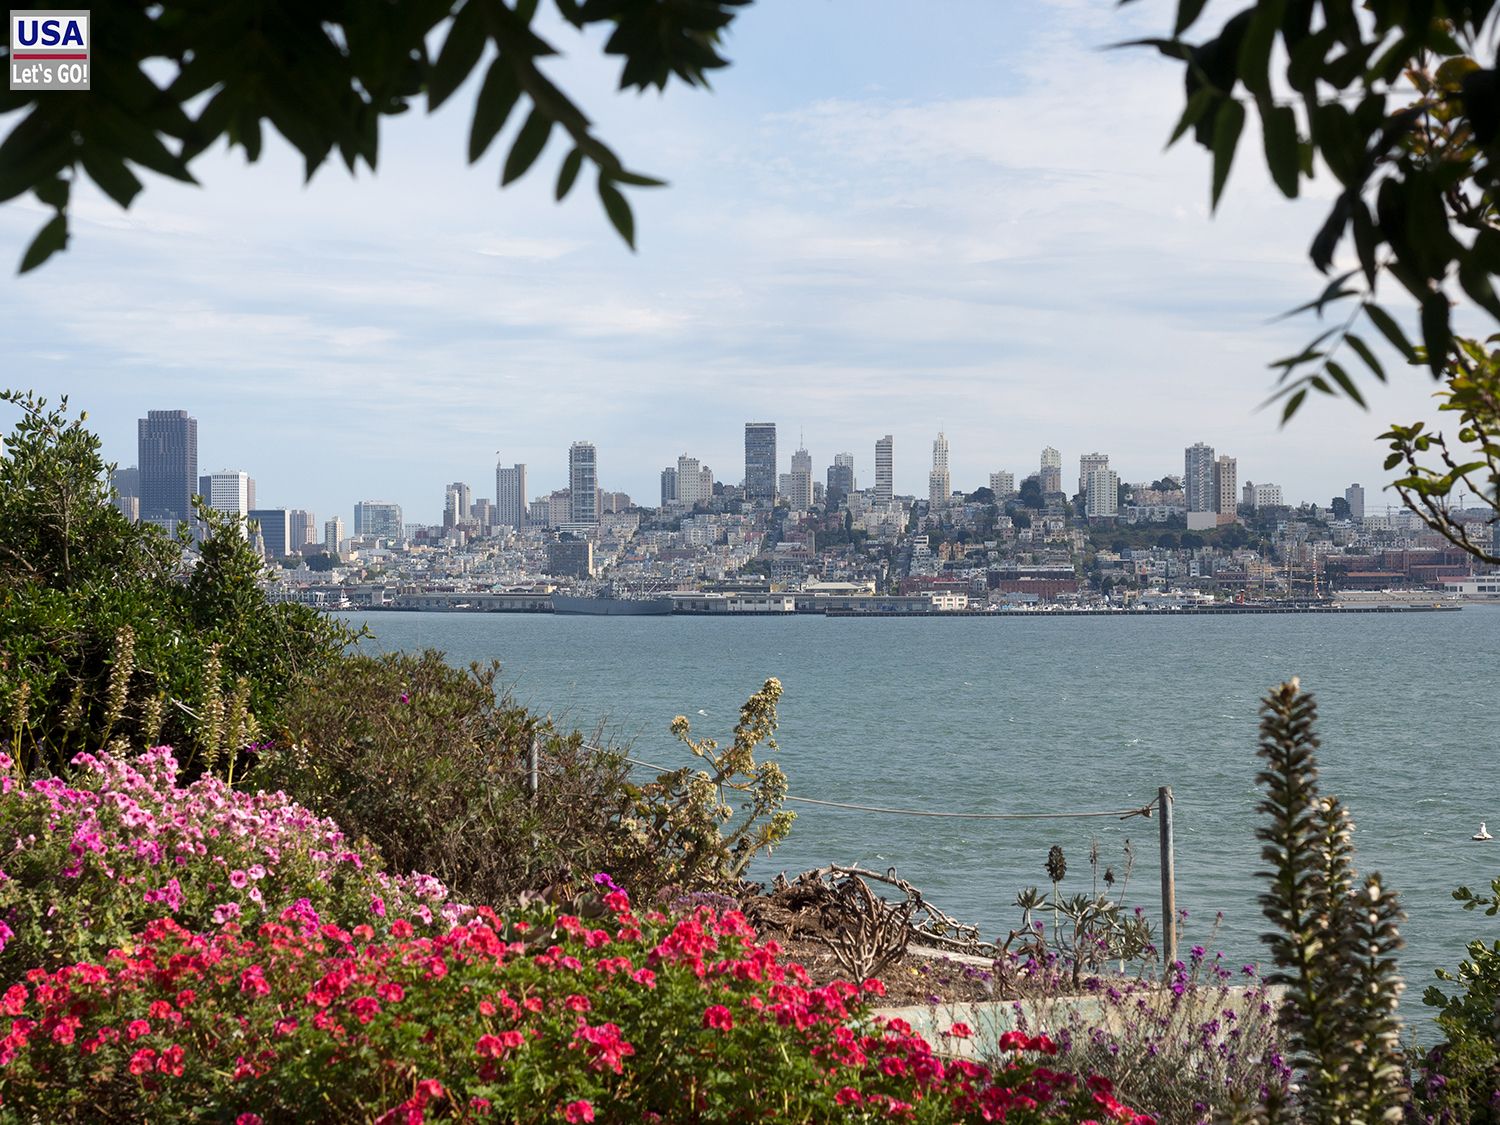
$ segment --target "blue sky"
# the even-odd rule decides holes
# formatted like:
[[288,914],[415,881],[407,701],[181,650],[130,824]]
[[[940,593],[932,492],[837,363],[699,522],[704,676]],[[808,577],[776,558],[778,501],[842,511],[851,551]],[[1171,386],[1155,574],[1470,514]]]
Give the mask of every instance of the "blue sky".
[[[1043,445],[1061,449],[1067,476],[1082,452],[1105,451],[1127,481],[1181,472],[1183,447],[1201,439],[1238,458],[1240,480],[1280,483],[1290,499],[1322,501],[1361,480],[1378,512],[1382,429],[1429,413],[1430,381],[1401,369],[1390,387],[1371,386],[1369,414],[1343,402],[1314,401],[1284,430],[1260,405],[1272,385],[1265,364],[1316,333],[1311,321],[1267,322],[1321,288],[1304,254],[1332,189],[1325,183],[1288,204],[1268,185],[1251,127],[1218,216],[1208,216],[1208,156],[1187,144],[1161,151],[1181,104],[1178,72],[1151,52],[1101,50],[1108,43],[1168,27],[1171,4],[1148,0],[1120,9],[1110,0],[888,2],[884,0],[760,0],[737,21],[712,93],[674,87],[665,97],[614,93],[617,71],[591,40],[550,24],[547,33],[566,55],[550,68],[632,166],[670,181],[669,188],[634,192],[639,252],[631,255],[609,227],[585,178],[561,207],[551,199],[560,141],[518,186],[496,188],[509,131],[479,166],[464,164],[471,88],[430,117],[419,109],[385,126],[379,173],[352,178],[331,164],[304,188],[298,158],[277,142],[256,166],[217,151],[195,163],[200,189],[154,178],[128,213],[88,189],[76,194],[72,249],[31,275],[0,275],[0,326],[8,343],[3,383],[62,394],[89,413],[111,460],[135,463],[135,421],[148,409],[186,408],[199,419],[201,470],[244,469],[257,479],[259,503],[349,516],[357,499],[396,500],[412,520],[439,520],[445,483],[459,479],[492,496],[495,457],[528,463],[533,494],[565,485],[568,443],[594,441],[603,485],[654,504],[659,470],[686,451],[732,483],[742,478],[744,420],[778,421],[783,472],[802,431],[819,474],[838,451],[853,451],[861,482],[872,480],[874,440],[895,434],[897,490],[924,494],[933,436],[946,430],[955,487],[977,488],[993,470],[1034,471]],[[16,261],[45,214],[32,202],[0,206],[0,263]]]

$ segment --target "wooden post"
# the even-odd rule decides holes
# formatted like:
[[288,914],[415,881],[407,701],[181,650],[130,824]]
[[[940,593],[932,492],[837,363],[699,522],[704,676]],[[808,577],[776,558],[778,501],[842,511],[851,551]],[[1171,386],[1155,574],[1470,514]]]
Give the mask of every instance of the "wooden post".
[[1160,846],[1160,861],[1163,951],[1163,975],[1177,958],[1178,936],[1175,896],[1175,866],[1173,828],[1173,798],[1170,786],[1159,787],[1158,799]]
[[526,787],[529,798],[535,801],[539,790],[539,736],[534,735],[527,752],[527,772]]

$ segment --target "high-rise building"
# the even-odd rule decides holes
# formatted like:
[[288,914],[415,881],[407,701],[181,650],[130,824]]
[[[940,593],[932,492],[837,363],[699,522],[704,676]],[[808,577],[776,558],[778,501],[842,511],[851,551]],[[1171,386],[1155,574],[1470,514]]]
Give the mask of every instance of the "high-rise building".
[[707,503],[713,499],[713,481],[712,470],[700,464],[698,460],[684,454],[679,457],[674,471],[675,503],[691,510],[699,502]]
[[1235,458],[1225,455],[1218,457],[1214,464],[1214,493],[1216,500],[1214,510],[1220,514],[1219,523],[1231,522],[1236,515],[1238,495],[1237,476],[1237,463]]
[[344,538],[344,526],[341,518],[335,516],[326,521],[324,525],[324,550],[331,555],[338,555],[341,545]]
[[793,511],[804,511],[810,508],[813,502],[813,488],[812,459],[810,453],[804,448],[800,448],[793,453],[791,460],[792,469],[787,489]]
[[661,471],[660,497],[661,507],[666,508],[670,507],[678,501],[678,488],[677,469],[671,465]]
[[1085,483],[1086,509],[1088,518],[1114,518],[1118,516],[1119,476],[1107,467],[1095,467],[1090,472]]
[[825,495],[830,504],[837,502],[835,495],[846,497],[856,490],[856,483],[853,454],[848,452],[835,453],[834,462],[827,470]]
[[526,464],[517,463],[508,468],[496,464],[496,494],[494,522],[496,526],[509,526],[519,531],[527,525],[527,491]]
[[875,476],[874,499],[877,503],[890,503],[893,498],[893,436],[889,434],[876,441],[875,452]]
[[198,493],[210,509],[244,517],[254,505],[253,482],[247,473],[242,471],[225,470],[218,472],[199,476]]
[[472,490],[465,482],[454,482],[445,487],[445,497],[443,525],[445,529],[452,529],[469,518],[472,504]]
[[1081,455],[1080,460],[1080,469],[1078,493],[1087,495],[1088,481],[1090,473],[1098,469],[1109,469],[1109,456],[1098,452]]
[[1001,471],[990,474],[989,485],[997,503],[1001,503],[1017,495],[1014,480],[1014,473]]
[[1365,494],[1362,485],[1354,483],[1345,490],[1344,497],[1349,506],[1351,519],[1358,521],[1363,521],[1365,513]]
[[949,446],[944,433],[940,431],[933,444],[933,462],[929,477],[929,509],[933,511],[939,510],[947,506],[951,497],[951,480],[949,472]]
[[299,553],[302,548],[315,542],[317,538],[316,517],[311,511],[300,509],[291,509],[289,513],[289,554]]
[[140,497],[140,470],[135,465],[124,468],[117,468],[110,476],[110,482],[119,496],[131,496]]
[[193,516],[191,498],[198,481],[198,461],[197,421],[184,410],[151,410],[146,418],[138,420],[138,462],[140,473],[140,518],[174,531],[178,523],[191,520]]
[[1185,450],[1185,469],[1183,486],[1185,492],[1187,512],[1202,512],[1217,511],[1217,495],[1214,485],[1215,450],[1204,443],[1199,442]]
[[590,578],[593,572],[592,545],[588,540],[565,538],[546,545],[546,572],[555,576]]
[[570,522],[576,524],[595,524],[599,522],[600,508],[597,469],[597,454],[594,444],[587,442],[575,442],[570,446],[569,460]]
[[1057,449],[1049,446],[1043,449],[1041,453],[1038,478],[1040,489],[1044,496],[1062,492],[1061,455]]
[[1253,506],[1257,509],[1284,506],[1281,486],[1273,484],[1262,484],[1254,486]]
[[393,503],[369,501],[362,501],[354,504],[353,535],[358,538],[382,538],[399,540],[405,537],[401,506]]
[[276,559],[284,557],[289,554],[290,532],[290,513],[286,508],[277,509],[253,509],[248,512],[248,518],[258,525],[258,533],[262,546],[262,554],[268,559]]
[[755,504],[770,506],[775,504],[777,485],[777,456],[776,423],[746,422],[745,427],[745,481],[746,499]]

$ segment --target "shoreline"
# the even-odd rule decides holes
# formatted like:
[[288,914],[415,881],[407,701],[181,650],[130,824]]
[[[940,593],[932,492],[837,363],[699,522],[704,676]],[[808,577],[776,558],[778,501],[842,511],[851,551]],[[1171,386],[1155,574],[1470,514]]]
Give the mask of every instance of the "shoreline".
[[548,603],[519,607],[475,606],[471,604],[472,595],[455,595],[455,605],[351,606],[326,609],[331,613],[453,613],[478,615],[521,614],[567,617],[748,618],[794,618],[817,617],[846,619],[873,618],[969,619],[984,618],[1127,618],[1150,617],[1349,614],[1454,613],[1469,606],[1500,603],[1467,601],[1459,603],[1406,604],[1374,603],[1340,603],[1309,605],[1233,605],[1161,607],[1130,609],[1091,607],[1016,608],[975,610],[891,611],[831,607],[824,609],[791,611],[755,610],[709,612],[679,609],[661,614],[598,614],[556,613]]

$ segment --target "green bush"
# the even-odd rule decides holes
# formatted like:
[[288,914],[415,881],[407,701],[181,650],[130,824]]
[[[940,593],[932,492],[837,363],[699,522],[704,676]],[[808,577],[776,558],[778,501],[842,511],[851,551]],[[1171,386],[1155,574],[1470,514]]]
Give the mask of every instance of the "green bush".
[[29,393],[5,391],[0,398],[22,412],[0,455],[0,730],[23,771],[59,772],[75,752],[97,749],[114,738],[133,744],[169,742],[185,753],[223,754],[225,702],[239,697],[241,714],[270,721],[293,680],[338,658],[349,635],[340,625],[304,606],[271,603],[263,586],[261,562],[246,543],[242,521],[199,509],[205,536],[194,552],[153,526],[129,523],[111,503],[112,493],[98,438],[83,426],[86,415],[69,420],[66,399],[55,409]]
[[[589,749],[578,732],[564,733],[496,692],[497,665],[455,669],[437,651],[346,658],[303,682],[285,705],[275,743],[261,755],[251,780],[254,786],[281,790],[375,846],[394,870],[430,872],[468,901],[497,904],[605,869],[616,848],[616,811],[622,795],[626,766],[619,754]],[[539,784],[535,800],[527,792],[527,752],[534,739],[539,749]]]

